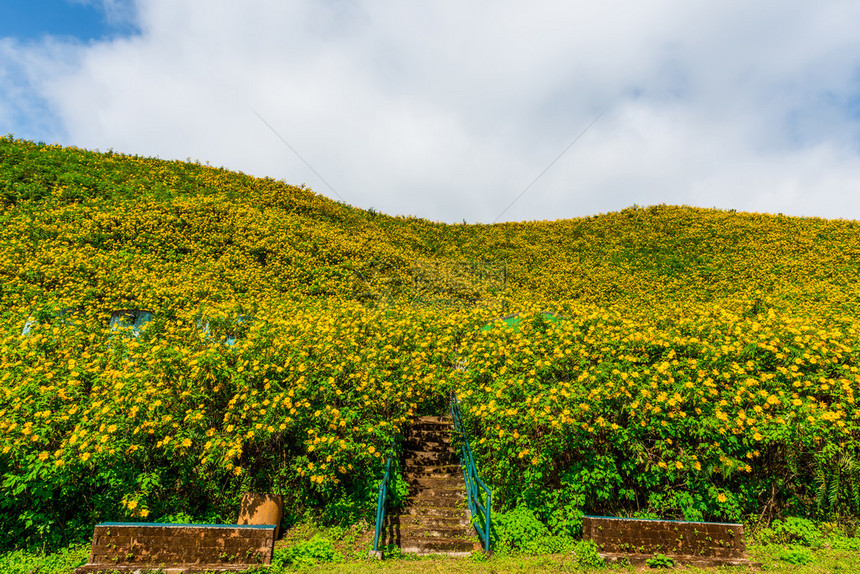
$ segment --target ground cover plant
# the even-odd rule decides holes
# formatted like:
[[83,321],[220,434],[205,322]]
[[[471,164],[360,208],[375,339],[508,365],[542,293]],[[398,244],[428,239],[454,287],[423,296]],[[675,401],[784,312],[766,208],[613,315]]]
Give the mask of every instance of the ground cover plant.
[[[266,490],[286,495],[288,522],[309,513],[343,525],[371,517],[385,456],[398,448],[396,438],[414,414],[443,412],[449,392],[458,392],[480,471],[494,490],[496,509],[515,513],[500,524],[510,536],[537,528],[548,545],[578,535],[583,513],[717,520],[856,517],[860,511],[860,468],[858,464],[858,267],[860,244],[857,222],[658,206],[571,220],[491,225],[450,225],[365,211],[328,200],[308,189],[202,165],[51,146],[0,137],[0,547],[58,547],[87,538],[95,522],[119,519],[233,521],[241,491]],[[141,310],[138,323],[123,320],[119,310]]]

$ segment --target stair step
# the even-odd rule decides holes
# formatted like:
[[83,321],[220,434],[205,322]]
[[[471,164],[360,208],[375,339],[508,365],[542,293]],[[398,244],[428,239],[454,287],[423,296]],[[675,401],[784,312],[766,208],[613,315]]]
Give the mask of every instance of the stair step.
[[402,552],[420,554],[427,554],[443,552],[471,552],[477,550],[477,543],[471,540],[459,538],[435,538],[431,539],[417,538],[410,538],[408,539],[402,539],[400,544]]
[[453,511],[461,511],[465,509],[465,498],[461,497],[447,497],[425,496],[423,497],[407,499],[405,502],[410,507],[421,509],[427,509],[431,508],[442,509],[447,509]]
[[462,472],[454,475],[446,477],[404,476],[404,478],[412,489],[429,488],[459,488],[465,493],[465,486]]
[[471,527],[471,524],[463,508],[459,513],[448,516],[430,516],[423,514],[402,514],[396,517],[392,517],[392,524],[396,520],[401,526],[409,527],[416,525],[421,527],[433,529],[437,528],[448,529],[460,529],[468,532]]
[[443,456],[439,458],[432,457],[426,456],[428,457],[419,457],[403,458],[403,468],[419,468],[431,466],[454,466],[459,470],[463,469],[459,461],[456,457]]
[[394,531],[390,534],[394,537],[399,537],[400,540],[407,539],[428,539],[451,538],[467,538],[474,534],[474,530],[470,528],[458,527],[433,527],[417,525],[401,526],[389,528]]
[[[404,460],[422,457],[453,457],[453,460],[459,460],[459,450],[455,451],[450,444],[421,442],[411,442],[407,440],[403,444]],[[417,452],[420,454],[411,454]]]
[[406,441],[419,442],[427,441],[432,442],[441,442],[450,443],[454,435],[453,432],[444,431],[416,430],[409,430],[403,434]]
[[444,444],[430,445],[423,443],[411,446],[408,443],[404,444],[403,458],[407,460],[415,460],[425,458],[443,458],[447,456],[460,461],[460,451],[453,449],[450,445]]
[[428,416],[416,417],[411,425],[411,428],[422,426],[434,426],[453,427],[453,419],[449,417]]
[[388,518],[384,527],[388,535],[401,538],[413,536],[434,538],[439,537],[468,537],[474,535],[475,531],[467,519],[433,518],[428,520],[416,515],[397,515]]
[[404,470],[404,478],[408,481],[415,479],[427,478],[448,479],[462,479],[463,475],[461,469],[457,466],[443,466],[427,466],[421,467],[407,466]]
[[449,518],[453,519],[462,516],[467,516],[464,506],[415,506],[402,509],[402,515],[411,515],[428,517]]
[[410,426],[408,430],[411,432],[417,431],[432,432],[451,432],[455,430],[453,423],[426,422],[422,423],[417,423]]
[[433,460],[421,461],[407,460],[404,465],[404,469],[413,469],[422,472],[442,472],[456,474],[461,473],[462,469],[460,465],[455,463],[442,463]]
[[417,463],[425,461],[431,462],[436,461],[445,464],[459,464],[459,457],[458,453],[449,448],[441,448],[434,450],[425,450],[411,449],[403,452],[404,461]]
[[406,498],[425,498],[429,497],[446,498],[456,498],[461,499],[466,498],[466,491],[459,485],[450,486],[450,485],[439,484],[435,486],[427,486],[410,488]]

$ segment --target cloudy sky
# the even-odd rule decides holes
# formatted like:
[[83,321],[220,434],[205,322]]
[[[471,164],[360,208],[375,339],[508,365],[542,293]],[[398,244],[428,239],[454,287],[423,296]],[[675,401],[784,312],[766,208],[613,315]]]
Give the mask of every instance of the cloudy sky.
[[0,132],[31,140],[172,159],[191,159],[310,187],[333,199],[391,214],[413,215],[446,222],[486,222],[568,218],[661,203],[860,220],[860,2],[833,0],[657,0],[629,1],[495,0],[412,2],[389,0],[0,0]]

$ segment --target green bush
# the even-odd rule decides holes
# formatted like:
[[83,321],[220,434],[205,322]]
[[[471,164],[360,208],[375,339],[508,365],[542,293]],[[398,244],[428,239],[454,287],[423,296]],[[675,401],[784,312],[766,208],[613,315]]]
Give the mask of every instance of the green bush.
[[301,542],[287,549],[276,551],[273,557],[272,564],[275,568],[282,568],[287,566],[306,567],[318,564],[343,560],[342,556],[337,552],[330,539],[318,534],[309,540]]
[[605,562],[598,552],[597,544],[591,540],[582,540],[576,543],[573,551],[577,564],[581,566],[592,567],[601,567],[605,565]]
[[787,519],[774,521],[771,527],[775,540],[784,543],[798,543],[804,546],[813,547],[820,547],[823,543],[823,536],[821,531],[815,522],[807,519],[795,517],[788,517]]
[[835,550],[847,550],[856,551],[860,550],[860,538],[856,537],[849,537],[841,535],[835,535],[830,537],[828,541],[831,548]]
[[663,554],[656,554],[655,556],[646,560],[646,564],[651,568],[671,568],[675,565],[675,561],[670,557]]
[[521,505],[511,511],[496,513],[493,518],[494,542],[495,551],[503,555],[519,553],[530,555],[557,553],[568,550],[573,546],[573,541],[570,537],[551,534],[548,528],[535,515],[533,511],[525,506]]
[[788,563],[798,565],[803,565],[808,564],[814,561],[814,557],[811,551],[807,548],[797,545],[789,545],[779,553],[779,559]]

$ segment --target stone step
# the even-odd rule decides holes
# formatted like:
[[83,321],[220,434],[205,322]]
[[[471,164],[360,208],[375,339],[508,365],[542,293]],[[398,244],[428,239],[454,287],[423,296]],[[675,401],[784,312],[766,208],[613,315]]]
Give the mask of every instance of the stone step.
[[407,526],[401,525],[396,527],[397,532],[401,541],[404,539],[437,539],[442,538],[446,539],[461,538],[468,539],[474,532],[473,530],[459,526],[451,527],[433,527],[416,524]]
[[456,457],[443,454],[438,458],[428,456],[405,458],[403,460],[403,468],[418,468],[430,466],[454,466],[461,469],[460,460]]
[[427,416],[420,416],[412,420],[411,428],[422,426],[438,426],[453,427],[453,420],[451,417]]
[[421,463],[438,464],[459,464],[459,458],[458,453],[448,448],[440,449],[434,450],[412,450],[404,451],[403,458],[407,464],[412,463],[417,464]]
[[403,445],[403,460],[410,459],[436,457],[455,457],[456,460],[459,460],[460,451],[452,448],[450,444],[422,442],[412,443],[405,441]]
[[[458,484],[462,489],[462,484],[464,480],[462,472],[437,472],[429,471],[427,472],[409,472],[404,474],[404,480],[411,486],[418,488],[433,487],[449,485],[453,487]],[[439,481],[433,484],[425,483],[430,480]]]
[[413,496],[407,497],[404,502],[406,507],[413,507],[426,508],[430,507],[437,508],[465,509],[466,505],[466,497],[456,493],[447,493],[425,492]]
[[465,486],[462,472],[445,477],[412,476],[404,475],[404,478],[408,484],[411,490],[427,488],[458,488],[465,493]]
[[455,432],[456,429],[452,423],[444,424],[446,423],[421,423],[417,424],[414,424],[407,429],[407,433],[414,433],[418,432],[423,433],[440,433],[449,434]]
[[436,508],[434,509],[448,509],[454,511],[462,511],[465,507],[465,498],[459,497],[440,497],[424,496],[424,497],[408,499],[404,502],[411,508],[422,509]]
[[408,482],[410,479],[429,478],[463,478],[463,472],[460,466],[452,464],[444,465],[434,464],[420,465],[406,464],[404,467],[404,477]]
[[479,544],[473,540],[460,538],[434,538],[430,539],[418,538],[407,538],[400,541],[401,551],[407,553],[424,554],[447,553],[463,553],[458,555],[465,556],[474,551],[480,550]]
[[455,506],[415,506],[402,509],[402,515],[411,515],[428,517],[449,518],[456,519],[461,516],[466,516],[464,507],[459,504]]
[[424,514],[402,514],[392,518],[392,524],[395,520],[402,526],[410,527],[414,525],[419,525],[426,528],[437,529],[435,528],[448,529],[462,529],[468,534],[472,526],[466,514],[465,509],[460,508],[458,512],[453,512],[448,516],[436,516]]
[[451,486],[440,485],[433,487],[429,487],[410,489],[407,494],[407,500],[419,500],[435,498],[444,499],[451,499],[462,500],[467,498],[465,490],[458,486]]
[[471,525],[449,524],[436,525],[426,524],[416,521],[401,521],[399,516],[392,518],[392,522],[385,526],[386,535],[395,538],[441,538],[468,537],[474,535],[474,530]]
[[408,450],[427,450],[438,451],[441,449],[451,450],[452,441],[450,436],[437,433],[423,435],[419,433],[409,433],[404,438],[404,447]]

